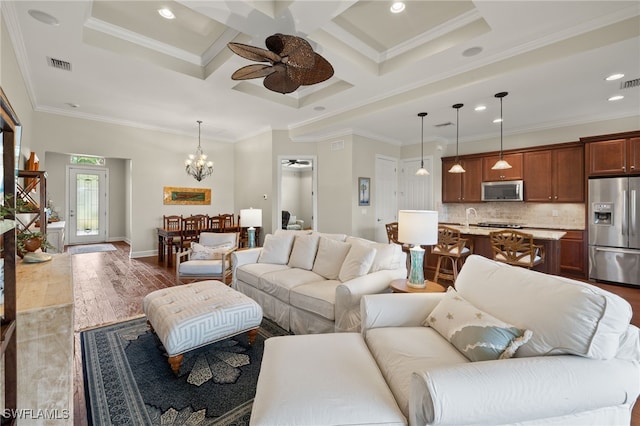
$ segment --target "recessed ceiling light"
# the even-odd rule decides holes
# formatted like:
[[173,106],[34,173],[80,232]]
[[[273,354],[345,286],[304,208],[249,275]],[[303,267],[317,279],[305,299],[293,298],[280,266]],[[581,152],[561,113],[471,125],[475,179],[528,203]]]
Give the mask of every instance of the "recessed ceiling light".
[[175,15],[174,14],[170,9],[166,8],[162,8],[157,10],[160,15],[161,16],[166,19],[175,19]]
[[66,105],[72,108],[78,108],[80,105],[76,103],[71,102],[67,102],[69,103],[66,103]]
[[615,95],[609,98],[608,97],[608,101],[617,101],[622,99],[625,97],[622,95]]
[[497,118],[493,120],[493,123],[501,123],[502,121],[502,119],[501,118]]
[[462,54],[463,56],[467,57],[471,57],[477,55],[483,51],[483,48],[479,46],[474,46],[463,51]]
[[28,10],[28,14],[35,19],[45,24],[53,26],[59,26],[59,22],[58,19],[51,15],[39,10],[33,9]]
[[479,105],[474,108],[475,111],[482,111],[486,110],[487,107],[484,105]]
[[315,111],[324,111],[326,108],[323,106],[317,106],[313,108]]
[[610,75],[604,79],[607,81],[612,81],[620,79],[624,77],[624,74],[620,73],[617,73],[615,74]]
[[396,14],[399,13],[400,13],[405,10],[405,3],[401,1],[396,1],[391,5],[390,10],[391,12]]

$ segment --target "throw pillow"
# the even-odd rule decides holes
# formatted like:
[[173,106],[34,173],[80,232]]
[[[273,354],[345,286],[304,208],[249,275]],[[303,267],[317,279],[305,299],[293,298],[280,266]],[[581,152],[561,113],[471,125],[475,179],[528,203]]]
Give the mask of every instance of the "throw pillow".
[[526,343],[532,336],[531,330],[524,330],[504,322],[478,309],[459,295],[451,286],[444,297],[422,324],[432,327],[459,350],[465,356],[472,361],[479,361],[511,358],[519,347]]
[[316,255],[317,249],[318,249],[319,237],[315,235],[296,235],[294,241],[293,248],[289,259],[288,266],[294,268],[294,267],[308,270],[312,269]]
[[347,243],[324,237],[320,237],[319,242],[318,249],[312,271],[328,279],[333,280],[337,279],[342,265],[351,247],[351,245]]
[[342,283],[364,275],[368,273],[373,263],[377,251],[375,248],[366,246],[361,244],[353,244],[350,249],[341,267],[338,278]]
[[289,258],[293,242],[294,236],[293,234],[288,234],[274,235],[270,234],[265,237],[264,244],[258,259],[258,263],[265,263],[285,265],[288,263]]
[[205,246],[195,242],[192,242],[191,245],[192,252],[190,256],[190,260],[218,260],[222,259],[224,253],[229,250],[233,246],[230,244],[223,244],[213,247]]

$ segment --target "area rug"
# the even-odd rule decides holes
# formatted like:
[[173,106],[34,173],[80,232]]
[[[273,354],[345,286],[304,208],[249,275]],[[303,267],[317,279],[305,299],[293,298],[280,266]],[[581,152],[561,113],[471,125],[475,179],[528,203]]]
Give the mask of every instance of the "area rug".
[[88,421],[94,425],[248,425],[264,348],[264,341],[269,337],[288,334],[285,330],[264,318],[253,346],[249,346],[246,333],[185,353],[178,377],[171,370],[161,343],[146,323],[146,317],[81,332],[82,355]]
[[71,254],[81,254],[98,252],[115,251],[116,248],[113,244],[107,243],[103,244],[94,244],[71,246],[68,247],[67,252]]

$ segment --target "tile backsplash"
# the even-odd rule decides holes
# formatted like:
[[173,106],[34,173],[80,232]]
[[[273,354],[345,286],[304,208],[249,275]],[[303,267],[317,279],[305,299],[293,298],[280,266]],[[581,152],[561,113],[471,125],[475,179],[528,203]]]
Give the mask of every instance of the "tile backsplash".
[[442,204],[439,209],[439,221],[445,223],[465,223],[465,213],[467,208],[474,208],[477,212],[477,218],[472,211],[469,215],[469,224],[480,222],[492,222],[518,224],[524,227],[575,230],[585,230],[585,205],[577,203],[537,203],[515,202],[488,202],[486,203]]

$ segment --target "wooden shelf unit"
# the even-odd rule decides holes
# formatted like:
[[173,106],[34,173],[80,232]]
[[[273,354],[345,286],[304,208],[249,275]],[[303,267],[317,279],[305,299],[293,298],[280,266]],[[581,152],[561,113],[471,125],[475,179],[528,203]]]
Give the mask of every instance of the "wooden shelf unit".
[[[18,177],[23,179],[22,186],[17,180],[17,191],[16,200],[22,200],[22,203],[32,205],[38,209],[30,213],[35,215],[24,223],[18,219],[16,225],[19,233],[23,232],[33,227],[40,227],[39,232],[46,236],[47,230],[47,218],[45,213],[46,203],[46,179],[47,175],[45,171],[38,171],[18,170]],[[37,190],[36,195],[32,194],[34,190]]]

